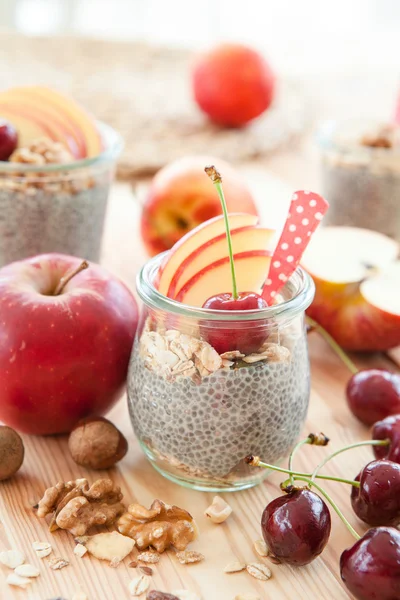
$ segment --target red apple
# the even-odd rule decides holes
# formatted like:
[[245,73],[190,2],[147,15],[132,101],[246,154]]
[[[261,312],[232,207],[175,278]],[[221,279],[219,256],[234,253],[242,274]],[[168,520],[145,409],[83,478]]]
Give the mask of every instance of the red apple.
[[273,71],[263,56],[256,51],[240,44],[223,44],[199,56],[193,68],[192,79],[193,90],[195,99],[200,108],[217,124],[230,127],[239,127],[259,116],[269,107],[273,99],[275,87],[275,77]]
[[214,157],[200,155],[186,157],[173,162],[160,170],[154,178],[148,191],[143,208],[141,223],[141,230],[143,241],[150,255],[154,255],[169,249],[189,231],[205,221],[222,213],[221,205],[215,187],[211,185],[204,173],[204,167],[208,164],[217,164],[222,175],[225,195],[229,213],[241,212],[254,215],[258,214],[252,194],[239,174],[227,163]]
[[91,265],[71,278],[59,294],[57,288],[62,278],[71,274],[81,263],[80,259],[59,254],[47,254],[16,262],[0,269],[0,371],[1,375],[0,420],[20,431],[33,434],[52,434],[70,431],[81,418],[106,413],[118,399],[123,392],[138,316],[136,301],[124,284],[97,265]]

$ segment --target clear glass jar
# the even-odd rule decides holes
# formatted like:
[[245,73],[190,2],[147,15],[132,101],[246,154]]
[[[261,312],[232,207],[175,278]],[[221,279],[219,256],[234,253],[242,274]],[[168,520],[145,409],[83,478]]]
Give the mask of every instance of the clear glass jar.
[[66,164],[48,164],[42,165],[5,162],[0,162],[0,266],[40,253],[57,252],[78,256],[95,262],[99,260],[104,222],[110,188],[114,176],[116,161],[123,147],[121,136],[108,126],[99,123],[99,128],[104,142],[105,149],[100,155]]
[[[163,296],[153,286],[162,258],[160,254],[144,266],[137,279],[137,290],[144,304],[131,358],[128,379],[128,400],[131,419],[136,434],[145,453],[155,468],[167,478],[188,487],[210,491],[232,491],[251,487],[263,480],[268,472],[247,465],[243,459],[253,453],[269,463],[278,463],[289,454],[299,435],[307,414],[310,386],[309,364],[304,314],[314,295],[314,286],[310,277],[299,267],[281,293],[280,303],[267,309],[238,312],[207,310],[187,306]],[[253,345],[258,351],[245,355],[235,352],[219,356],[212,344],[221,336],[225,339],[231,336],[234,351],[237,339],[249,349]]]
[[[350,225],[378,231],[400,241],[400,212],[399,208],[400,188],[400,145],[396,144],[391,147],[376,147],[362,143],[363,138],[379,133],[383,124],[373,120],[358,119],[341,122],[329,122],[322,127],[318,137],[322,155],[321,172],[321,187],[323,196],[328,200],[330,207],[324,219],[324,225]],[[400,133],[400,128],[397,128],[397,138]]]

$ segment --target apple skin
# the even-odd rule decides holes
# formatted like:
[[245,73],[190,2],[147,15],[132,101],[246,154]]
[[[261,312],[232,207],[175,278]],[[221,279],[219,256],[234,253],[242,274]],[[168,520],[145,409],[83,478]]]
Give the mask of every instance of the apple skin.
[[138,319],[137,302],[124,284],[97,265],[91,265],[69,281],[61,294],[57,296],[52,295],[61,277],[83,262],[75,257],[57,254],[46,254],[10,264],[0,270],[0,371],[2,375],[1,386],[0,420],[23,433],[42,435],[69,432],[81,418],[105,414],[120,397],[124,389],[130,355]]
[[179,159],[162,168],[155,176],[148,191],[143,207],[141,222],[141,235],[148,253],[152,256],[168,250],[188,232],[200,224],[222,213],[221,204],[216,190],[204,172],[204,167],[211,164],[215,164],[222,175],[227,208],[229,213],[240,212],[258,215],[257,209],[252,194],[238,173],[227,163],[215,157],[196,155]]
[[361,293],[359,283],[339,283],[324,281],[311,274],[314,280],[316,289],[315,297],[313,302],[307,311],[308,315],[322,325],[343,348],[350,351],[385,351],[400,344],[400,316],[385,311],[368,303]]
[[273,99],[275,88],[275,77],[271,68],[263,56],[251,48],[238,44],[222,44],[198,56],[192,71],[192,84],[195,101],[214,123],[228,127],[240,127],[259,116],[268,109]]

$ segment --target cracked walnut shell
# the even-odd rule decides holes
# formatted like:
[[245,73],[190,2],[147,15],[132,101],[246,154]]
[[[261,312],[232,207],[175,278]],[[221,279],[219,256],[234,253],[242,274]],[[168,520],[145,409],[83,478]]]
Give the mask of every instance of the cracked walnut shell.
[[160,553],[164,552],[169,546],[173,546],[178,550],[185,550],[189,543],[193,541],[196,536],[196,532],[192,516],[185,510],[175,506],[168,505],[159,500],[154,500],[149,510],[138,504],[132,504],[128,507],[128,511],[119,518],[118,525],[118,529],[122,534],[130,537],[135,540],[138,550],[144,550],[152,546]]

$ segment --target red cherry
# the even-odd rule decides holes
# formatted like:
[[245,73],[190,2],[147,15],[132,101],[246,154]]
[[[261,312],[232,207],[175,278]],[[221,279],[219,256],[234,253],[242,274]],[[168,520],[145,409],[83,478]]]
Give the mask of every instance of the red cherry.
[[0,161],[7,161],[11,155],[17,147],[18,143],[18,135],[16,130],[12,124],[4,119],[0,119]]
[[[268,336],[268,328],[265,320],[261,321],[232,321],[228,322],[218,321],[207,321],[202,323],[201,328],[202,335],[215,349],[220,354],[230,351],[238,350],[244,354],[250,354],[257,351]],[[262,309],[268,306],[266,302],[259,294],[251,292],[240,293],[237,299],[234,299],[230,293],[224,293],[211,297],[204,303],[203,308],[224,311],[244,311]]]
[[354,415],[362,422],[367,425],[372,425],[377,421],[391,415],[400,413],[400,375],[383,370],[377,369],[361,370],[350,378],[348,383],[346,393],[349,406]]
[[389,460],[375,460],[366,465],[356,478],[360,483],[360,488],[352,487],[351,496],[351,502],[354,511],[359,518],[370,525],[375,526],[381,525],[394,526],[400,523],[400,465]]
[[341,576],[347,588],[354,596],[356,600],[398,600],[400,596],[400,532],[394,528],[388,527],[380,527],[371,529],[351,547],[343,552],[340,559],[340,566]]
[[374,424],[372,435],[373,439],[380,440],[389,439],[391,443],[387,446],[374,446],[373,451],[376,457],[380,459],[385,458],[396,463],[400,464],[400,415],[393,415],[395,416],[390,416]]
[[328,541],[331,528],[331,519],[329,509],[323,500],[312,491],[305,488],[290,492],[286,495],[277,498],[268,504],[263,513],[261,524],[264,539],[268,547],[275,556],[283,562],[298,566],[308,564],[318,556],[323,550]]

